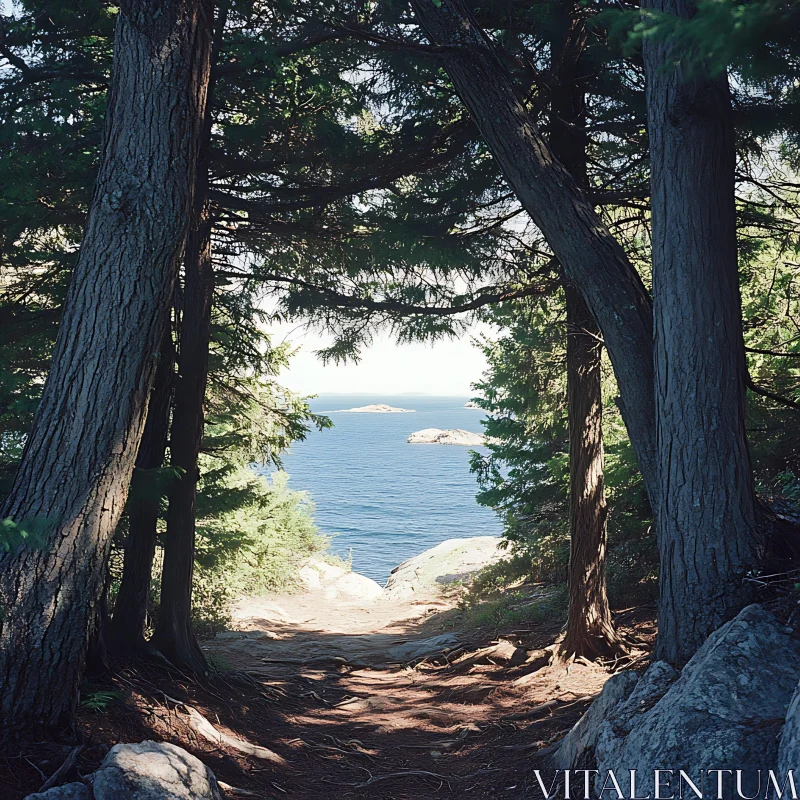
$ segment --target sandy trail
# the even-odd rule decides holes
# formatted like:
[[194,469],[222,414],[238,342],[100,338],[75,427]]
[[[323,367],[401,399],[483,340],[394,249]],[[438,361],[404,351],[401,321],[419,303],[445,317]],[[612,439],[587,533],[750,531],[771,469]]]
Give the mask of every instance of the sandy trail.
[[234,612],[236,630],[220,635],[209,648],[236,669],[246,671],[278,698],[269,732],[252,729],[252,739],[281,753],[291,764],[303,763],[303,777],[277,773],[272,778],[284,791],[298,797],[427,797],[436,792],[469,791],[473,797],[493,797],[525,787],[534,788],[531,758],[571,727],[610,675],[607,669],[592,665],[547,666],[541,650],[554,641],[559,627],[545,625],[505,631],[459,631],[455,598],[431,595],[410,601],[330,602],[322,589],[278,598],[249,598],[240,602]]

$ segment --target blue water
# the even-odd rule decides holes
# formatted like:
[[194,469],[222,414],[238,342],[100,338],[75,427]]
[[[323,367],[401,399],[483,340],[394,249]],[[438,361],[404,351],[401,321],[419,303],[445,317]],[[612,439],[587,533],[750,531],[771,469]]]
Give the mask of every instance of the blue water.
[[476,480],[469,470],[469,448],[464,446],[408,444],[406,440],[411,433],[425,428],[459,428],[481,433],[482,411],[463,408],[468,397],[345,395],[321,395],[310,402],[313,410],[322,413],[379,403],[415,410],[414,414],[330,413],[335,428],[323,431],[313,431],[304,442],[295,442],[282,460],[291,488],[308,491],[316,505],[316,522],[321,532],[333,536],[332,551],[346,558],[352,548],[353,569],[384,584],[391,570],[403,561],[449,538],[500,534],[502,528],[494,512],[475,503]]

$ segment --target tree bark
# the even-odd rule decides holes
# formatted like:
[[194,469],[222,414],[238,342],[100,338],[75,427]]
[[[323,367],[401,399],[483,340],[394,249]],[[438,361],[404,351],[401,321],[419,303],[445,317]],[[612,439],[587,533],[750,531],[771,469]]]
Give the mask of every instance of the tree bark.
[[53,364],[3,517],[20,526],[45,525],[42,543],[15,548],[0,557],[0,596],[3,614],[0,631],[0,720],[6,735],[69,720],[76,704],[89,636],[94,627],[106,569],[110,538],[122,511],[146,416],[148,396],[178,268],[183,255],[192,198],[195,159],[204,116],[209,70],[210,23],[206,1],[125,0],[121,4],[115,35],[114,72],[101,162],[78,262],[74,272],[54,352]]
[[655,408],[653,391],[652,310],[649,296],[635,268],[567,170],[554,155],[514,90],[513,80],[495,54],[491,42],[473,18],[464,0],[411,0],[419,21],[432,43],[452,48],[440,56],[458,94],[473,116],[485,140],[519,200],[544,235],[570,281],[578,287],[601,329],[621,392],[620,407],[653,507],[657,508],[657,466],[655,452]]
[[[114,652],[125,653],[141,649],[146,645],[145,633],[153,564],[157,539],[157,526],[162,501],[159,495],[145,487],[143,496],[133,505],[129,502],[129,529],[124,548],[123,574],[109,627],[109,643]],[[135,464],[136,470],[155,470],[163,466],[167,447],[170,413],[172,402],[175,355],[171,327],[167,325],[158,355],[158,365],[148,408],[145,426]],[[133,483],[137,483],[137,472],[134,470]]]
[[191,626],[191,604],[195,550],[196,516],[196,494],[199,475],[199,459],[204,427],[204,400],[207,383],[214,282],[212,259],[212,225],[208,204],[208,162],[210,145],[211,117],[208,112],[198,166],[193,219],[188,238],[184,270],[183,311],[180,328],[178,367],[170,441],[171,465],[183,471],[170,489],[158,620],[151,643],[171,662],[198,674],[206,673],[208,665]]
[[[749,601],[750,594],[742,578],[755,564],[758,548],[754,491],[745,431],[745,361],[738,276],[734,185],[735,149],[728,76],[710,77],[700,65],[690,72],[683,67],[673,45],[647,38],[644,47],[652,172],[652,218],[657,434],[661,507],[656,517],[661,563],[657,657],[676,664],[684,663],[711,632],[733,616]],[[696,7],[687,0],[658,0],[649,7],[683,17],[692,17]]]
[[199,467],[198,462],[204,427],[203,404],[207,381],[209,342],[214,279],[211,261],[211,224],[205,207],[189,236],[185,269],[184,298],[178,360],[179,366],[170,439],[171,465],[183,471],[170,489],[158,619],[151,643],[171,662],[199,674],[207,672],[207,663],[191,627],[191,603],[195,548],[195,509]]
[[570,555],[568,573],[569,602],[566,635],[559,650],[564,657],[581,656],[591,659],[616,653],[623,649],[616,635],[607,598],[605,575],[607,531],[607,509],[604,488],[602,418],[601,355],[602,347],[599,328],[579,292],[568,283],[565,287],[568,331],[567,350],[567,395],[569,430],[570,498]]
[[[616,635],[607,598],[605,575],[607,509],[604,488],[602,418],[603,414],[601,361],[602,339],[599,327],[579,291],[570,282],[565,282],[567,333],[566,349],[570,487],[570,555],[568,573],[569,600],[566,633],[560,649],[562,657],[582,656],[590,659],[614,654],[622,649]],[[581,191],[588,191],[585,82],[588,70],[580,62],[588,37],[579,10],[566,2],[565,7],[552,15],[551,22],[555,29],[551,42],[551,71],[555,78],[551,101],[550,145],[556,158],[568,169]]]

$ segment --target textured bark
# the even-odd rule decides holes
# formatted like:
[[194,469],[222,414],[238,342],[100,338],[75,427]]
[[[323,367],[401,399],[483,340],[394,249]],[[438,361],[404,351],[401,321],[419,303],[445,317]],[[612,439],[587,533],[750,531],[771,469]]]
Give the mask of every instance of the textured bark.
[[[119,653],[141,649],[144,645],[152,571],[157,539],[157,526],[162,501],[156,493],[148,492],[134,504],[129,503],[129,529],[124,548],[123,573],[114,608],[114,613],[108,627],[110,647]],[[136,470],[154,470],[162,467],[166,454],[173,386],[175,356],[171,328],[167,326],[160,346],[158,365],[150,398],[145,426],[135,464]],[[133,483],[138,480],[134,471]]]
[[459,95],[471,114],[513,190],[550,245],[568,277],[580,291],[601,328],[621,392],[621,409],[653,507],[656,508],[657,475],[655,453],[655,426],[652,348],[652,310],[648,294],[637,272],[568,171],[553,154],[515,92],[511,77],[493,52],[492,45],[469,12],[465,0],[411,0],[417,17],[428,36],[434,43],[453,48],[440,57]]
[[566,658],[577,655],[592,659],[613,654],[622,649],[614,628],[606,593],[605,568],[607,529],[607,509],[604,491],[602,417],[601,355],[600,332],[580,293],[568,284],[565,288],[566,298],[568,335],[567,346],[567,383],[569,434],[570,494],[570,554],[568,574],[569,600],[566,634],[561,646],[561,652]]
[[184,273],[183,311],[180,329],[177,378],[170,441],[170,464],[183,472],[170,489],[158,620],[151,644],[173,663],[200,674],[207,670],[207,663],[191,627],[191,601],[195,551],[196,493],[199,476],[198,462],[204,427],[204,402],[207,380],[214,279],[212,262],[211,225],[207,203],[208,172],[207,168],[208,134],[198,168],[198,182],[194,220],[188,237]]
[[17,476],[2,516],[24,527],[39,519],[48,523],[41,546],[25,546],[0,557],[0,596],[3,614],[0,632],[0,717],[5,734],[64,721],[74,712],[89,636],[94,627],[105,574],[110,538],[121,514],[143,429],[156,359],[184,246],[192,198],[194,164],[204,115],[209,66],[208,12],[202,2],[128,0],[121,4],[116,30],[113,79],[101,162],[81,250],[66,302],[51,369]]
[[[661,562],[659,616],[658,657],[679,665],[687,660],[710,633],[732,617],[747,603],[750,595],[741,578],[754,566],[758,550],[752,477],[745,433],[744,403],[746,374],[738,280],[734,183],[735,154],[730,95],[726,76],[709,78],[700,67],[688,74],[679,65],[680,57],[669,43],[658,43],[646,38],[645,54],[652,174],[653,261],[657,432],[661,506],[656,518]],[[687,0],[659,0],[652,8],[687,18],[695,12]]]
[[[607,507],[604,490],[602,414],[601,334],[598,325],[580,293],[573,285],[565,283],[567,331],[567,397],[569,432],[570,514],[569,604],[566,633],[559,652],[565,657],[582,656],[591,659],[612,654],[620,649],[607,600],[605,573]],[[580,63],[587,36],[582,18],[574,6],[566,5],[563,11],[550,17],[554,32],[551,42],[551,71],[556,80],[551,99],[550,143],[554,156],[568,169],[581,191],[588,189],[587,161],[586,106],[583,84],[587,77],[587,68]]]

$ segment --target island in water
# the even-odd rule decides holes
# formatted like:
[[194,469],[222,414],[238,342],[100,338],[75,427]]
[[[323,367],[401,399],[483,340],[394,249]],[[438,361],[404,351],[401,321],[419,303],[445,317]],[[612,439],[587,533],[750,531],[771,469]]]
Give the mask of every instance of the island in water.
[[481,410],[479,405],[473,400],[469,400],[466,404],[465,402],[464,408]]
[[374,404],[348,409],[341,409],[330,413],[416,413],[415,410],[411,410],[392,406],[385,404]]
[[474,446],[484,446],[487,442],[487,437],[481,434],[475,433],[461,429],[453,429],[445,430],[434,428],[428,428],[413,433],[407,438],[408,443],[421,444],[440,444]]

